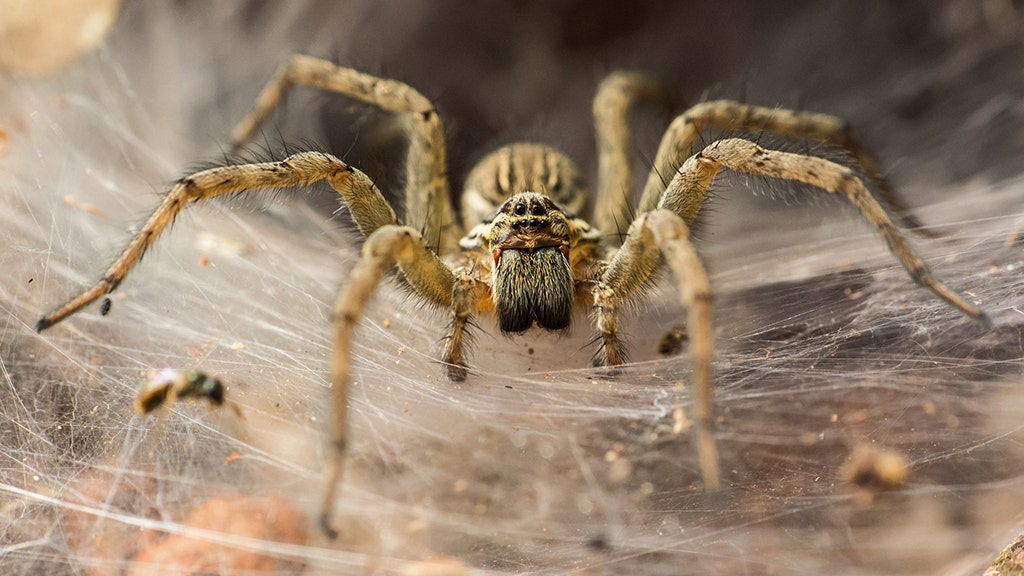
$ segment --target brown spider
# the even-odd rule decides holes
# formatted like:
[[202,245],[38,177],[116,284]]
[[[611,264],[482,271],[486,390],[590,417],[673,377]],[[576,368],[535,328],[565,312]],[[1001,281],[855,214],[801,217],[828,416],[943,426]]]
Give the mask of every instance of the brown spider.
[[[330,519],[345,463],[347,432],[347,388],[353,330],[383,275],[397,265],[405,282],[424,300],[452,312],[442,356],[450,380],[466,378],[465,334],[473,314],[495,313],[501,330],[518,334],[536,325],[552,331],[567,328],[575,307],[593,308],[600,340],[599,364],[618,365],[624,361],[618,334],[619,307],[649,286],[666,263],[674,273],[685,310],[693,365],[698,459],[706,490],[713,491],[721,486],[717,450],[712,432],[713,354],[712,297],[706,272],[689,239],[688,226],[695,221],[710,183],[721,168],[808,183],[829,192],[844,194],[872,224],[913,279],[971,318],[988,323],[979,308],[935,279],[853,169],[817,157],[770,150],[738,137],[719,140],[692,154],[702,128],[770,132],[843,146],[873,183],[882,200],[897,210],[904,206],[882,178],[873,160],[860,148],[846,123],[834,116],[716,101],[701,103],[676,118],[665,133],[637,208],[629,208],[624,191],[631,189],[629,112],[637,100],[661,98],[660,84],[638,73],[613,73],[600,84],[593,103],[599,155],[598,188],[593,204],[595,228],[578,216],[589,197],[574,162],[555,149],[536,143],[509,144],[488,155],[468,174],[462,198],[460,225],[451,202],[442,122],[431,102],[410,86],[298,54],[282,66],[260,94],[254,108],[232,132],[236,146],[248,141],[293,84],[332,90],[402,116],[408,131],[406,216],[403,224],[371,179],[334,156],[319,152],[300,152],[280,161],[220,167],[202,171],[180,180],[97,284],[37,322],[38,331],[49,327],[115,289],[146,250],[189,202],[246,190],[293,187],[325,179],[339,193],[365,239],[361,259],[337,297],[333,317],[335,347],[332,362],[332,417],[329,434],[334,447],[328,468],[320,518],[323,529],[333,537]],[[631,224],[620,246],[617,235],[600,234]]]

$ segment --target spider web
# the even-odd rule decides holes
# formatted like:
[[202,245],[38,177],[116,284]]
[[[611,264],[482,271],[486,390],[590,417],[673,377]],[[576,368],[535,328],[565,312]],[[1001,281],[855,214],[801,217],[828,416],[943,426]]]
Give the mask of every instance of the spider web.
[[[691,403],[688,357],[659,357],[658,340],[684,317],[667,285],[631,311],[625,326],[635,361],[614,376],[589,369],[591,332],[583,315],[567,337],[538,333],[505,339],[483,318],[472,355],[474,372],[464,384],[449,383],[436,359],[445,315],[422,307],[391,283],[374,298],[354,344],[349,465],[336,517],[343,539],[328,542],[313,527],[327,451],[331,302],[357,255],[359,241],[339,216],[328,218],[300,193],[283,192],[266,203],[212,203],[187,211],[113,295],[111,313],[103,318],[95,305],[39,336],[31,329],[37,317],[98,277],[166,187],[201,150],[215,150],[277,62],[292,50],[331,46],[324,34],[296,38],[302,10],[243,13],[240,5],[201,17],[185,8],[131,6],[105,46],[48,78],[12,78],[0,87],[0,124],[10,136],[10,152],[1,160],[0,285],[0,564],[5,574],[141,574],[196,551],[220,555],[219,574],[273,569],[285,573],[687,574],[746,573],[923,574],[977,572],[1015,531],[1024,494],[1021,309],[1020,177],[977,178],[927,195],[916,213],[943,236],[913,239],[938,276],[979,302],[996,320],[991,331],[977,327],[913,284],[852,210],[771,207],[749,200],[744,190],[719,190],[718,212],[700,235],[716,295],[716,413],[726,490],[713,502],[702,492],[690,434],[673,434],[672,410]],[[148,369],[199,369],[222,379],[241,414],[181,402],[156,419],[132,415],[131,403]],[[858,491],[842,472],[855,449],[865,445],[899,453],[911,467],[902,489],[880,494]],[[226,36],[238,39],[230,54],[254,53],[218,68],[202,56]],[[358,7],[335,17],[352,31],[366,14]],[[249,517],[255,532],[234,530],[216,518]],[[250,23],[275,23],[260,43],[246,36]],[[268,562],[243,567],[230,554]]]

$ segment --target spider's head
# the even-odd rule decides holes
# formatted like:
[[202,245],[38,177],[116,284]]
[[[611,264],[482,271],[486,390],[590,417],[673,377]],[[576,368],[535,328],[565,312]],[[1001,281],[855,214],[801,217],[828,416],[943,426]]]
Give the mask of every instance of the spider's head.
[[566,215],[551,199],[541,193],[525,192],[513,195],[499,207],[486,234],[487,245],[494,259],[492,278],[492,294],[501,330],[507,332],[521,332],[536,324],[548,330],[564,330],[569,324],[574,292],[574,283],[569,259],[570,225]]

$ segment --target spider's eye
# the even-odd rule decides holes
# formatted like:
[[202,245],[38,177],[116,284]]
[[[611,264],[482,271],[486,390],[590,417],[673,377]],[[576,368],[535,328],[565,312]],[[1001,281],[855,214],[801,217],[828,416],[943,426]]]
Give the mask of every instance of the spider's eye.
[[515,204],[514,209],[514,214],[521,216],[525,215],[527,211],[527,207],[526,207],[525,203],[520,202]]
[[546,211],[543,205],[536,203],[531,206],[531,214],[535,216],[540,216],[545,215]]

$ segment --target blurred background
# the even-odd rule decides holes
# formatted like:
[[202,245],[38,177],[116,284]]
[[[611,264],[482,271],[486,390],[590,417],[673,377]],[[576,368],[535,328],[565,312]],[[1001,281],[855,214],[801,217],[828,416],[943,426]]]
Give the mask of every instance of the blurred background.
[[[0,568],[8,574],[284,573],[485,574],[968,574],[981,572],[1021,529],[1024,462],[1022,455],[1020,244],[1024,110],[1024,39],[1020,4],[1009,0],[753,2],[328,2],[101,2],[63,28],[52,6],[42,20],[20,19],[28,3],[0,1],[0,199],[0,376]],[[591,331],[583,314],[567,337],[532,333],[509,340],[481,318],[468,381],[450,384],[436,360],[446,318],[389,284],[376,298],[359,332],[352,386],[350,464],[336,515],[342,538],[328,542],[313,525],[326,455],[330,303],[355,259],[360,241],[331,192],[320,187],[208,203],[188,211],[114,294],[106,318],[95,305],[39,336],[31,328],[40,316],[98,278],[176,177],[225,160],[229,131],[279,64],[299,51],[414,85],[437,104],[446,125],[454,190],[475,161],[497,145],[524,138],[548,141],[574,156],[589,177],[596,173],[590,102],[597,84],[611,70],[626,68],[654,73],[675,88],[679,111],[709,97],[815,110],[844,116],[936,238],[911,237],[939,277],[980,303],[996,321],[988,331],[959,316],[910,281],[854,209],[805,189],[735,177],[721,177],[697,235],[716,293],[717,434],[728,488],[717,503],[702,494],[690,434],[672,434],[672,407],[690,404],[688,356],[660,357],[658,339],[684,317],[670,282],[632,310],[626,326],[635,362],[614,377],[589,369]],[[307,148],[330,150],[366,172],[390,195],[402,190],[403,135],[388,117],[336,95],[297,89],[246,154],[259,158]],[[148,369],[200,369],[223,379],[240,414],[181,402],[157,418],[134,416],[130,405]],[[910,470],[896,491],[877,493],[873,476],[851,472],[855,451],[870,464],[889,453]],[[636,119],[636,164],[643,175],[669,117],[659,110],[641,110]],[[818,152],[812,145],[755,134],[765,145]]]

